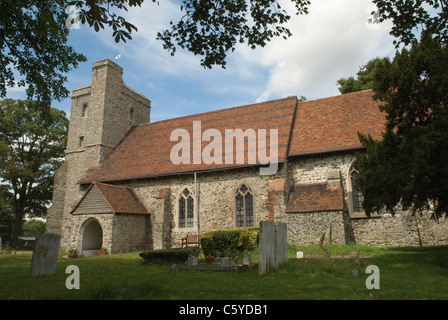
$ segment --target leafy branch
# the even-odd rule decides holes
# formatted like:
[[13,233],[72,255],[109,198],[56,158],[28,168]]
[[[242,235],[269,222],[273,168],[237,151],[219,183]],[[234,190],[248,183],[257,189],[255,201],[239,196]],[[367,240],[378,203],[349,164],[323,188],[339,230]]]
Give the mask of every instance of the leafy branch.
[[[174,56],[178,46],[193,53],[204,57],[201,61],[201,65],[209,69],[214,65],[220,65],[225,69],[227,53],[234,51],[236,44],[247,42],[247,45],[253,49],[257,47],[264,47],[272,38],[281,36],[285,39],[291,36],[291,32],[283,25],[289,21],[291,17],[281,7],[277,0],[237,0],[233,1],[217,0],[204,1],[200,0],[184,0],[181,9],[186,14],[176,23],[170,22],[171,28],[158,33],[156,38],[163,41],[163,47]],[[307,14],[310,1],[295,0],[297,14]]]

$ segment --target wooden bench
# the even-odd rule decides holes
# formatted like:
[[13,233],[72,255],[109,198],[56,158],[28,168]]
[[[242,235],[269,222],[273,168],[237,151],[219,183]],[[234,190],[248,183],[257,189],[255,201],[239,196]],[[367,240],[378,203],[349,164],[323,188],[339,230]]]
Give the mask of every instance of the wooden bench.
[[201,236],[199,235],[187,235],[186,237],[182,239],[182,249],[185,245],[185,247],[188,247],[188,245],[193,245],[191,244],[200,245],[201,243]]

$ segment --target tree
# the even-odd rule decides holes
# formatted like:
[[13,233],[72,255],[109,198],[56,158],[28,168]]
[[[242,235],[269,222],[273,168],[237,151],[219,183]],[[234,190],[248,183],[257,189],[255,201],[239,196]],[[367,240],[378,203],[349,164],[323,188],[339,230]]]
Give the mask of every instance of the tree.
[[372,0],[378,9],[378,14],[380,22],[387,20],[392,20],[393,25],[390,34],[397,38],[394,42],[398,48],[399,44],[410,45],[414,40],[418,40],[417,32],[420,27],[420,31],[426,30],[435,36],[434,37],[442,43],[448,44],[448,4],[446,0]]
[[350,76],[349,78],[342,78],[336,81],[339,85],[338,91],[343,94],[365,90],[372,89],[374,84],[374,76],[375,68],[377,64],[384,60],[386,60],[389,58],[380,58],[378,57],[371,60],[365,65],[361,66],[359,70],[356,75],[357,77]]
[[[247,43],[253,50],[257,47],[264,47],[272,38],[281,36],[286,39],[291,36],[290,30],[283,26],[290,18],[286,11],[281,8],[279,1],[275,0],[255,0],[249,2],[245,0],[212,0],[208,1],[192,0],[184,0],[181,9],[186,12],[179,22],[175,23],[171,22],[171,28],[158,33],[158,39],[163,41],[165,49],[169,50],[173,56],[176,51],[176,44],[183,49],[187,49],[196,55],[204,56],[200,63],[205,67],[210,68],[214,65],[225,67],[228,51],[234,51],[237,43]],[[297,14],[307,14],[310,1],[290,0],[295,3]]]
[[[127,6],[132,7],[140,7],[144,0],[77,0],[73,1],[61,0],[1,0],[0,5],[0,98],[7,97],[7,87],[20,86],[26,87],[27,98],[45,102],[48,108],[52,99],[61,100],[67,97],[69,93],[64,84],[67,79],[65,74],[86,60],[85,56],[77,53],[66,43],[70,28],[74,22],[86,24],[98,31],[106,27],[111,28],[116,42],[131,40],[133,31],[137,31],[137,27],[125,19],[120,13],[128,10]],[[292,35],[283,25],[291,18],[281,7],[278,0],[237,0],[233,1],[221,0],[202,1],[198,0],[183,0],[180,9],[186,13],[178,23],[171,22],[171,28],[158,33],[158,39],[163,40],[164,47],[174,55],[177,46],[204,57],[200,63],[208,69],[216,65],[225,66],[228,52],[234,51],[237,44],[246,42],[252,48],[265,46],[272,38],[282,36],[286,38]],[[292,0],[295,4],[298,14],[307,14],[310,1]],[[21,79],[16,81],[15,70]],[[76,9],[73,17],[71,10]],[[155,4],[158,0],[150,0]]]
[[18,100],[6,99],[0,102],[0,175],[3,191],[7,188],[7,192],[2,193],[8,203],[12,204],[15,217],[11,235],[11,244],[15,245],[22,228],[22,221],[25,215],[32,217],[45,216],[47,207],[51,200],[52,196],[53,177],[56,169],[62,164],[66,142],[68,123],[65,112],[54,108],[46,111],[39,102],[28,100],[24,101]]
[[[86,61],[84,56],[75,52],[73,48],[66,44],[69,31],[65,24],[67,18],[66,7],[66,2],[62,0],[41,1],[17,0],[1,0],[0,5],[0,98],[7,97],[7,87],[12,87],[16,85],[26,87],[27,96],[46,103],[47,110],[52,99],[61,100],[70,94],[64,85],[67,79],[65,75],[72,68],[77,67],[79,62]],[[14,72],[16,71],[21,79],[17,81]]]
[[[286,39],[291,36],[291,32],[284,25],[291,18],[281,6],[278,0],[253,0],[249,2],[245,0],[211,0],[207,1],[195,0],[183,0],[180,9],[185,12],[184,16],[177,22],[170,21],[171,28],[158,32],[157,39],[163,41],[164,48],[174,55],[178,46],[193,53],[204,57],[201,61],[201,65],[207,68],[211,68],[215,65],[225,67],[228,51],[234,51],[237,43],[247,43],[253,50],[257,47],[264,47],[272,38],[281,36]],[[116,42],[132,39],[131,34],[133,30],[137,31],[136,27],[114,12],[112,8],[127,10],[126,3],[130,6],[141,6],[144,0],[118,0],[99,2],[88,0],[69,2],[80,10],[80,23],[87,23],[97,31],[107,25],[113,29],[113,34]],[[291,0],[295,5],[298,14],[307,14],[310,1],[302,0]],[[155,4],[156,0],[150,0]]]
[[0,185],[0,237],[4,240],[9,240],[9,239],[14,221],[13,207],[11,199],[7,186],[3,185]]
[[405,209],[411,209],[415,212],[425,209],[433,209],[435,214],[439,216],[448,211],[448,150],[446,146],[448,138],[448,46],[426,31],[419,42],[414,40],[411,49],[404,49],[396,54],[393,61],[384,60],[378,65],[375,73],[374,98],[381,102],[381,109],[386,115],[386,131],[381,141],[375,141],[369,136],[360,135],[361,140],[367,149],[366,154],[358,154],[355,165],[359,172],[357,184],[364,196],[364,208],[369,213],[386,208],[392,211],[399,203]]
[[44,233],[45,233],[45,224],[43,221],[37,220],[30,220],[23,224],[23,236],[28,237],[36,237]]

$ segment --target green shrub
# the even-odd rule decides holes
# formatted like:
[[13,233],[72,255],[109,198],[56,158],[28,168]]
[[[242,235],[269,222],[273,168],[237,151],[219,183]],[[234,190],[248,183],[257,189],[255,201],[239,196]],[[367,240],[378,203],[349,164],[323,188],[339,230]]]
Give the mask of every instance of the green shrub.
[[31,220],[24,223],[23,228],[23,236],[28,237],[36,237],[44,233],[45,233],[45,223],[41,221],[37,220]]
[[217,257],[230,256],[234,256],[239,252],[249,252],[257,245],[258,241],[259,227],[254,228],[236,229],[211,231],[201,235],[201,247],[205,256],[210,255]]
[[140,253],[139,256],[143,258],[145,264],[150,262],[161,263],[168,263],[183,262],[187,261],[189,256],[197,256],[201,250],[197,247],[188,247],[186,248],[180,248],[164,249],[148,251]]
[[259,238],[259,228],[249,228],[251,229],[246,229],[241,231],[240,238],[240,251],[243,251],[247,253],[250,252],[257,246]]

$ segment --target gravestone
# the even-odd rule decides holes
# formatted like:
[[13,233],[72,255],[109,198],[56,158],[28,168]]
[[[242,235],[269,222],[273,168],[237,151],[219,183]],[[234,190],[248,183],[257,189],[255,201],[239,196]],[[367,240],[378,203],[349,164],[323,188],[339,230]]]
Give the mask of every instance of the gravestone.
[[287,262],[287,228],[285,223],[276,223],[269,221],[260,221],[259,246],[259,258],[258,271],[259,275],[263,275],[272,269],[276,269]]
[[232,258],[228,257],[223,257],[221,260],[221,265],[227,267],[228,267],[232,266]]
[[55,274],[59,247],[60,241],[60,235],[50,233],[46,233],[36,237],[36,239],[31,265],[31,269],[30,276],[33,277]]
[[188,265],[193,266],[197,266],[198,264],[198,258],[194,256],[190,256],[189,258],[188,256]]
[[357,268],[360,264],[360,260],[359,253],[357,252],[352,252],[350,255],[350,256],[353,260],[354,262],[354,264]]
[[243,265],[252,265],[252,259],[251,255],[245,255],[243,258]]

